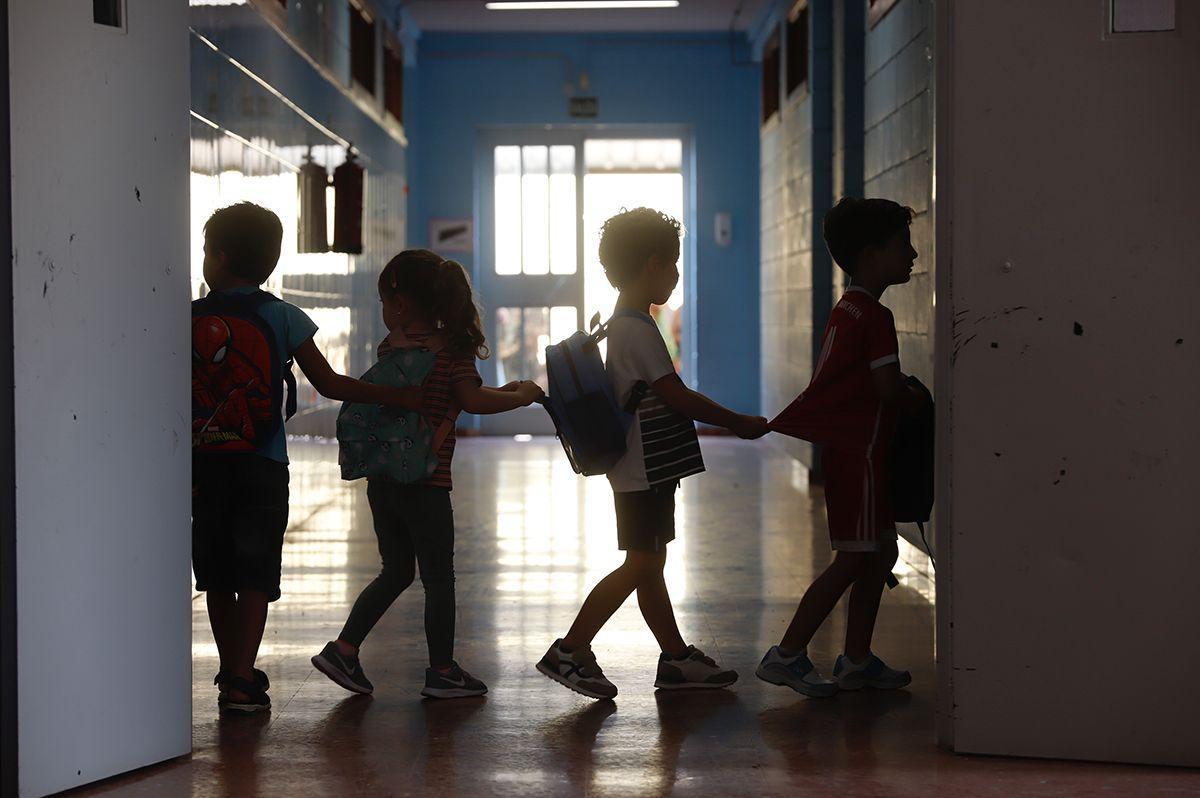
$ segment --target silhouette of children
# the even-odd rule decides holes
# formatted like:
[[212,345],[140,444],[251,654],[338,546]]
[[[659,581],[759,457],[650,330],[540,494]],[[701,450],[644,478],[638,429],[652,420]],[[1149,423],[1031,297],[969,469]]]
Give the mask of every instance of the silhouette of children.
[[655,686],[661,689],[718,688],[734,684],[738,674],[719,665],[681,637],[663,575],[667,545],[675,536],[675,494],[680,480],[705,470],[694,421],[725,427],[744,438],[759,438],[767,432],[766,419],[736,413],[687,388],[677,374],[659,329],[650,315],[651,305],[665,303],[678,281],[679,222],[655,210],[640,208],[616,215],[605,223],[600,243],[600,259],[610,282],[620,293],[608,331],[607,369],[619,404],[624,406],[635,389],[646,389],[629,432],[627,453],[607,473],[615,500],[618,548],[626,552],[625,562],[599,582],[586,599],[568,633],[554,643],[536,666],[544,675],[592,698],[614,698],[618,689],[605,677],[590,648],[593,638],[632,592],[637,592],[639,608],[661,649]]
[[[806,591],[781,642],[765,654],[756,672],[760,679],[815,697],[831,696],[839,689],[900,688],[912,681],[909,672],[891,669],[871,651],[871,641],[883,586],[897,558],[897,537],[889,493],[887,455],[899,408],[917,408],[924,399],[906,384],[899,365],[898,345],[893,316],[878,300],[889,286],[909,282],[916,253],[910,242],[911,211],[889,200],[844,198],[824,217],[823,234],[834,260],[850,277],[849,287],[830,315],[809,387],[771,424],[773,429],[821,444],[828,523],[835,559]],[[810,639],[849,587],[850,595],[844,654],[837,657],[832,680],[822,678],[805,652]]]
[[369,478],[367,491],[382,560],[382,572],[360,593],[338,638],[311,659],[315,667],[340,686],[367,695],[375,690],[360,664],[359,651],[367,635],[400,594],[413,583],[418,565],[425,594],[425,630],[430,661],[422,694],[432,698],[457,698],[484,695],[488,687],[459,666],[453,659],[455,625],[454,552],[451,464],[456,443],[454,421],[460,411],[492,415],[528,405],[542,397],[542,389],[532,382],[514,382],[500,388],[483,387],[474,359],[489,355],[471,286],[463,266],[427,250],[406,250],[392,259],[378,278],[384,323],[391,332],[379,347],[380,358],[394,348],[425,348],[437,353],[434,367],[422,384],[426,400],[420,412],[433,429],[442,429],[440,441],[435,437],[438,460],[436,472],[419,482],[404,484],[383,478]]
[[288,519],[289,471],[281,401],[293,357],[316,390],[330,399],[419,407],[421,390],[373,386],[334,372],[312,340],[317,327],[304,311],[259,289],[278,264],[283,228],[274,212],[245,202],[216,211],[205,224],[204,279],[211,293],[193,303],[193,564],[197,590],[205,592],[209,617],[221,664],[214,681],[219,689],[218,708],[228,712],[249,713],[270,709],[269,678],[254,666],[265,627],[269,603],[280,598],[281,554]]

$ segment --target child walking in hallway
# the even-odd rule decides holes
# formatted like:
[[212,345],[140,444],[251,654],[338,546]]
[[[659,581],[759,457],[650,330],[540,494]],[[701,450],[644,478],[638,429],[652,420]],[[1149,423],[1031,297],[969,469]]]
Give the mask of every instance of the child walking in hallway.
[[456,698],[486,694],[487,686],[458,665],[453,658],[456,607],[453,568],[454,530],[451,500],[451,463],[455,447],[454,421],[460,411],[481,414],[499,413],[532,404],[544,394],[533,382],[512,383],[501,388],[483,387],[474,359],[489,355],[470,283],[462,266],[427,250],[408,250],[391,259],[379,277],[379,291],[384,322],[391,333],[379,346],[380,358],[395,348],[424,348],[436,353],[434,367],[423,383],[424,403],[421,413],[433,430],[445,426],[445,435],[437,449],[438,464],[435,473],[419,482],[404,484],[382,478],[369,478],[367,492],[382,561],[382,571],[359,595],[339,636],[311,659],[315,667],[340,686],[357,693],[373,693],[374,687],[364,672],[358,655],[365,638],[394,601],[414,580],[418,567],[425,594],[424,622],[429,658],[423,695],[435,698]]
[[192,304],[193,497],[192,544],[196,589],[206,593],[207,608],[221,667],[214,680],[219,689],[218,707],[226,712],[249,713],[270,709],[268,675],[254,667],[265,628],[269,603],[280,598],[282,545],[288,521],[289,475],[283,412],[285,385],[291,388],[287,404],[294,410],[293,357],[318,393],[331,399],[378,403],[414,408],[420,405],[421,391],[372,385],[335,373],[312,340],[317,327],[304,311],[259,289],[278,265],[283,227],[274,212],[247,202],[216,211],[205,224],[203,274],[209,293]]
[[759,438],[767,432],[766,419],[736,413],[687,388],[675,370],[660,330],[649,314],[652,304],[665,304],[679,280],[680,223],[655,210],[640,208],[617,215],[605,222],[598,251],[608,280],[620,293],[608,331],[607,369],[619,405],[626,406],[634,391],[644,391],[627,437],[627,452],[607,474],[614,493],[618,548],[627,553],[623,564],[600,581],[589,594],[567,634],[553,644],[536,666],[544,675],[591,698],[612,699],[618,690],[605,676],[591,649],[592,639],[632,593],[636,592],[640,609],[661,650],[655,687],[662,689],[724,688],[736,682],[737,672],[723,668],[681,636],[663,575],[667,545],[675,536],[675,494],[680,480],[705,470],[694,424],[695,420],[727,428],[744,438]]
[[[823,444],[822,455],[828,523],[835,559],[806,591],[782,640],[765,654],[756,672],[760,679],[814,697],[827,697],[840,690],[901,688],[911,681],[910,673],[889,668],[870,648],[883,587],[897,557],[897,537],[890,499],[887,455],[899,410],[918,407],[923,398],[906,384],[899,365],[897,337],[892,313],[878,301],[888,287],[908,282],[916,255],[910,240],[911,211],[889,200],[845,198],[826,214],[822,233],[833,258],[852,280],[830,315],[818,360],[808,388],[772,423],[772,427]],[[832,680],[823,679],[807,655],[807,644],[849,587],[850,591],[844,653],[837,658]]]

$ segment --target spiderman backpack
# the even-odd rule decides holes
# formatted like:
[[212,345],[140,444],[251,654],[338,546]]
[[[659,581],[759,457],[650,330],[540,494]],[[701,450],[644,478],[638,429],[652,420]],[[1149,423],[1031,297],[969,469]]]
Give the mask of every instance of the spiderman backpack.
[[283,361],[275,334],[258,312],[261,307],[281,299],[259,289],[251,293],[216,292],[192,302],[192,427],[193,451],[204,453],[256,453],[266,447],[283,424],[296,411],[296,385],[289,360]]

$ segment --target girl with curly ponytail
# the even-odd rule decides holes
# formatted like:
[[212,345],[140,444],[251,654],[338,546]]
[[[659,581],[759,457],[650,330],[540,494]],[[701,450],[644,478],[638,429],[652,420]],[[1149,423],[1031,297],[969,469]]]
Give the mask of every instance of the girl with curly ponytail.
[[336,683],[354,692],[369,693],[374,689],[359,663],[359,649],[367,635],[402,591],[412,583],[418,565],[425,594],[425,621],[429,660],[423,695],[439,699],[481,695],[487,691],[485,684],[462,669],[453,659],[455,608],[451,463],[456,443],[453,423],[460,411],[478,414],[500,413],[530,404],[543,396],[542,389],[532,382],[511,383],[500,388],[484,387],[474,361],[490,356],[469,279],[463,266],[424,249],[402,251],[387,264],[378,279],[383,318],[390,334],[379,346],[380,357],[398,346],[424,348],[436,352],[436,363],[421,387],[424,395],[423,415],[430,427],[446,434],[437,452],[439,464],[435,473],[421,482],[405,484],[379,478],[368,479],[367,493],[382,558],[382,572],[360,593],[340,634],[312,659],[314,665]]

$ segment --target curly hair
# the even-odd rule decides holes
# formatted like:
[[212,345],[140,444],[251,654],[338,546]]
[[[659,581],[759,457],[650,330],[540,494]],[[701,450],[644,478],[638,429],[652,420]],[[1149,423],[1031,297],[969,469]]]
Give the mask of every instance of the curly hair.
[[894,234],[906,229],[912,222],[913,210],[888,199],[843,197],[833,208],[826,212],[823,223],[823,236],[830,253],[836,263],[849,275],[853,276],[857,259],[863,250],[869,247],[883,247]]
[[463,266],[455,261],[446,259],[429,250],[415,249],[401,252],[388,262],[379,277],[380,297],[402,294],[410,298],[429,313],[436,326],[445,333],[450,349],[457,354],[472,354],[480,359],[487,359],[490,354],[482,328],[479,308],[475,302],[470,281]]
[[677,220],[659,211],[644,207],[631,210],[625,209],[605,222],[602,228],[599,249],[599,256],[609,282],[618,290],[633,280],[641,273],[650,257],[655,255],[673,261],[679,257],[680,249],[681,224]]

